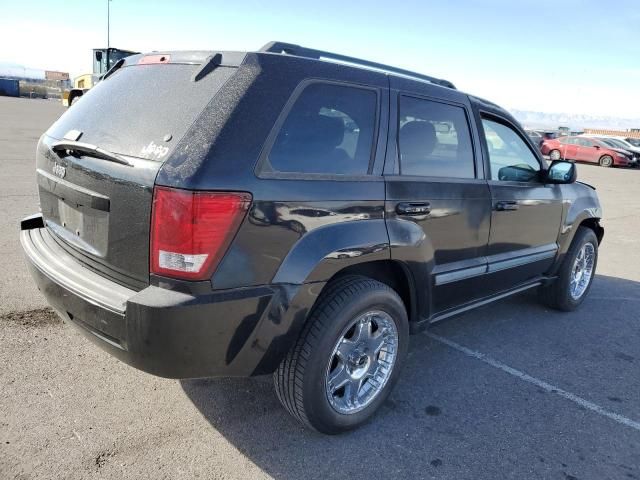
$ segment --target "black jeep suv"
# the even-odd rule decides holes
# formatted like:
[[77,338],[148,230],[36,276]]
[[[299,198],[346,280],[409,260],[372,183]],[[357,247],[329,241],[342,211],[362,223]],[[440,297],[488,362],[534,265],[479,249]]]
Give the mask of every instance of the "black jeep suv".
[[576,182],[575,164],[558,161],[548,167],[519,124],[499,106],[457,91],[450,82],[384,65],[282,43],[270,43],[258,52],[172,52],[135,55],[118,62],[98,85],[73,106],[41,137],[37,150],[37,176],[41,213],[22,220],[21,242],[34,279],[56,312],[117,358],[152,374],[175,378],[273,374],[277,394],[285,408],[305,425],[332,434],[361,425],[384,401],[398,377],[407,352],[409,334],[463,311],[536,286],[546,304],[566,311],[578,307],[587,294],[595,273],[599,241],[603,235],[600,204],[593,188]]

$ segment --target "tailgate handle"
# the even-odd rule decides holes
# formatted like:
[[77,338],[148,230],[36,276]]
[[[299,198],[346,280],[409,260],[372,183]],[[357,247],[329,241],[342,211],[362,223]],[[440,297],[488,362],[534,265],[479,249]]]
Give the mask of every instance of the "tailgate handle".
[[37,182],[40,187],[56,196],[76,205],[80,205],[107,212],[110,212],[110,198],[87,189],[73,184],[65,180],[58,178],[43,170],[37,168]]

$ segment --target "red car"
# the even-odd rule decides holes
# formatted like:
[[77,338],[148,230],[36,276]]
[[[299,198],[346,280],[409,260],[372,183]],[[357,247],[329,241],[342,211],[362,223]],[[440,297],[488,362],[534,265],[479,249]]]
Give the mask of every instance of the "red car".
[[545,140],[542,144],[541,151],[544,155],[548,155],[553,160],[563,159],[593,163],[597,163],[601,166],[607,167],[614,166],[633,166],[638,162],[629,151],[613,148],[594,138],[578,136],[566,136],[555,139]]

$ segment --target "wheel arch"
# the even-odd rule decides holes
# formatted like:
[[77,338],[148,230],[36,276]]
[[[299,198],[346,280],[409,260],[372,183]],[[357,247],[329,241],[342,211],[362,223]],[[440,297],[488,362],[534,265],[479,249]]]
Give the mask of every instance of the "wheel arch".
[[560,268],[567,252],[574,239],[579,227],[583,226],[592,230],[596,235],[599,245],[604,237],[604,228],[599,224],[603,214],[601,205],[596,194],[591,187],[577,183],[569,185],[564,185],[563,194],[564,199],[561,226],[557,240],[558,248],[558,254],[553,267],[546,273],[551,276],[556,274]]
[[69,91],[68,98],[67,100],[68,104],[67,106],[70,107],[72,103],[75,98],[83,96],[84,92],[84,89],[74,88]]
[[327,285],[345,276],[354,275],[358,275],[370,278],[380,282],[388,286],[398,294],[404,303],[410,323],[419,320],[416,289],[409,268],[401,262],[393,260],[378,260],[350,265],[335,273],[327,283]]
[[600,218],[593,217],[582,220],[578,226],[582,226],[593,230],[597,238],[599,244],[601,243],[604,235],[604,228],[600,224]]

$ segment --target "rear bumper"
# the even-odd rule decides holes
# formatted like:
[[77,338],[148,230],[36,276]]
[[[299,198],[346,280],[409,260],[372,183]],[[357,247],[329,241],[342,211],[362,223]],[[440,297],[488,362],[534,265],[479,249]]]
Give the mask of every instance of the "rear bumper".
[[126,288],[88,269],[63,250],[45,227],[21,231],[21,242],[31,274],[53,309],[64,319],[77,326],[92,341],[127,364],[156,375],[171,378],[191,378],[217,376],[248,376],[272,373],[294,342],[321,285],[273,285],[212,292],[200,296],[150,286],[139,292]]

